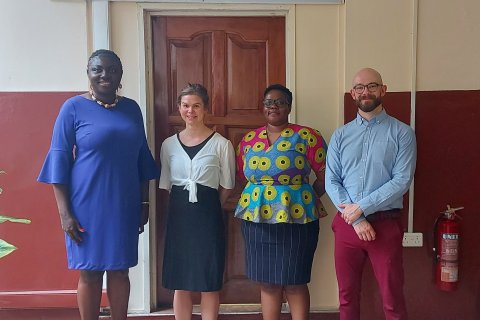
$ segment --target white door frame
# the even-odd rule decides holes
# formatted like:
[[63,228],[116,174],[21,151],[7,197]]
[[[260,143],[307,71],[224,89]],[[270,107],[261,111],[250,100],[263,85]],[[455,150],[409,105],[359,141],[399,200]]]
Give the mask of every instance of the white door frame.
[[[138,3],[137,8],[139,39],[139,68],[140,84],[139,103],[146,106],[147,118],[153,119],[153,76],[152,72],[151,21],[154,16],[209,16],[285,16],[286,52],[286,85],[295,93],[295,5],[258,5],[250,4],[246,5],[238,4],[231,5],[219,4],[190,4],[168,3]],[[151,289],[143,294],[147,301],[143,301],[146,312],[157,299],[156,294],[157,274],[148,270],[154,270],[157,259],[155,246],[156,240],[156,230],[150,229],[150,245],[145,254],[150,264],[145,266],[144,287]],[[154,125],[150,125],[148,129],[148,137],[154,137]],[[293,107],[290,116],[290,121],[295,123],[295,111]],[[156,226],[154,217],[149,225]]]

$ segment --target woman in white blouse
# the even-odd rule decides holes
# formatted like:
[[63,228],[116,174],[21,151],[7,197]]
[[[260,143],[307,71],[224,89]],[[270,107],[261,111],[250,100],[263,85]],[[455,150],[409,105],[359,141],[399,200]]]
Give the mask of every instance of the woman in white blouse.
[[235,185],[235,155],[231,142],[205,125],[204,119],[208,111],[209,98],[206,88],[199,84],[188,84],[181,92],[177,99],[180,114],[187,127],[179,133],[168,138],[163,142],[160,155],[162,167],[160,182],[160,188],[170,191],[169,209],[166,236],[162,280],[164,287],[175,291],[173,305],[176,320],[191,319],[192,309],[191,292],[201,292],[201,311],[203,320],[217,319],[219,307],[219,291],[222,287],[225,257],[225,240],[222,207]]

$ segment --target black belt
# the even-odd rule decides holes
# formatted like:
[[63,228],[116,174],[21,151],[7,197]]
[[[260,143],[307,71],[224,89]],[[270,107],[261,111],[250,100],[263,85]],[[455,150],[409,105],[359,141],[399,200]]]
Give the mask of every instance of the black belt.
[[374,213],[367,216],[366,215],[366,219],[370,222],[398,219],[401,217],[401,209],[389,209],[391,210],[379,211],[378,211]]

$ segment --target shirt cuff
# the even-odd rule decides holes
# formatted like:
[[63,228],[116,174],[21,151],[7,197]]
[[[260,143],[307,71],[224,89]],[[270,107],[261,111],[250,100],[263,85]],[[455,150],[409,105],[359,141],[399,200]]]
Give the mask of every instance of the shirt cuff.
[[352,226],[354,226],[361,222],[361,221],[366,220],[365,215],[363,214],[361,214],[359,218],[352,223]]

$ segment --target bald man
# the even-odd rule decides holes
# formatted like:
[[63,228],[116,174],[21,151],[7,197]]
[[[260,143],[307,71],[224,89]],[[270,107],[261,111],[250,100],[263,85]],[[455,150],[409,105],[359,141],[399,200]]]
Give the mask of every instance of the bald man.
[[327,156],[326,179],[326,191],[339,211],[331,224],[335,235],[335,265],[339,289],[340,313],[340,320],[360,320],[360,299],[362,272],[366,259],[370,259],[380,290],[386,320],[403,320],[407,319],[403,289],[404,280],[402,250],[403,227],[400,218],[400,210],[403,206],[403,196],[408,190],[414,175],[416,159],[416,141],[414,132],[409,126],[388,115],[383,107],[382,100],[386,93],[387,86],[383,84],[381,75],[375,69],[367,68],[359,70],[354,77],[350,93],[358,108],[357,118],[338,129],[332,135]]

